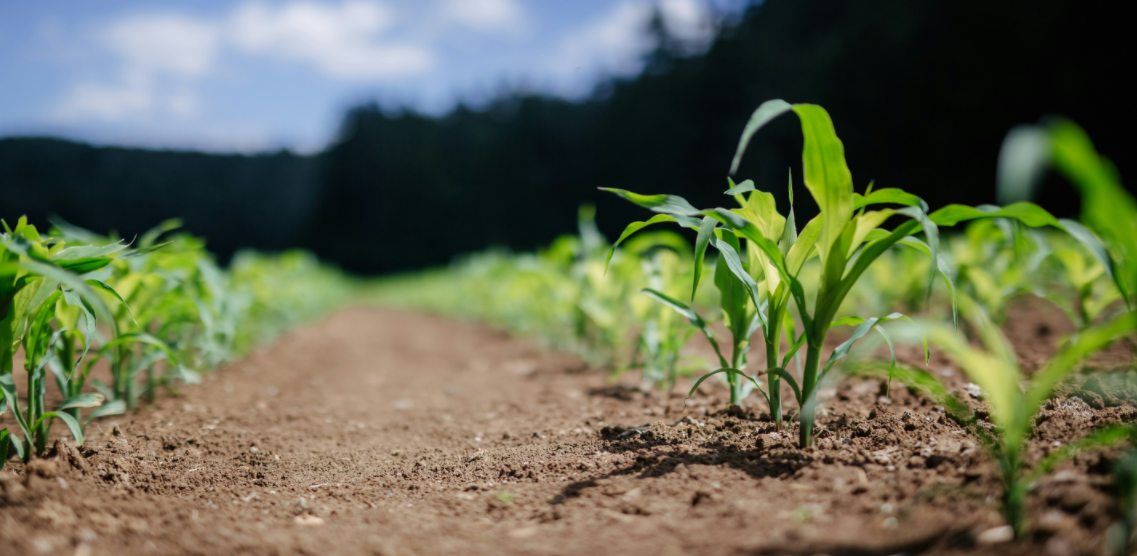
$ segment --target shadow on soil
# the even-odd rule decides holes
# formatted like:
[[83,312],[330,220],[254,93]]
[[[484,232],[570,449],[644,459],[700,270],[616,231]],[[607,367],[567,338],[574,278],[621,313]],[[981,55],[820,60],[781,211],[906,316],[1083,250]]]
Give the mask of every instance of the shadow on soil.
[[640,427],[607,427],[600,433],[607,442],[606,449],[611,452],[633,452],[638,454],[634,462],[616,470],[569,484],[552,500],[552,504],[557,505],[579,496],[588,489],[597,486],[601,480],[617,477],[634,475],[640,478],[656,478],[672,473],[680,466],[700,465],[725,466],[742,471],[754,478],[789,477],[813,461],[807,454],[795,452],[768,452],[759,447],[752,449],[741,449],[737,446],[719,441],[712,441],[701,445],[697,454],[677,447],[690,442],[661,438],[644,426]]

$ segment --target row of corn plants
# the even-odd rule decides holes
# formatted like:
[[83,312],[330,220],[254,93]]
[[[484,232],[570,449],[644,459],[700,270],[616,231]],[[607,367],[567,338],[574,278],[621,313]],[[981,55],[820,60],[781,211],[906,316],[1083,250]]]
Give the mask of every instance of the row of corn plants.
[[[505,330],[535,338],[544,345],[577,354],[590,365],[612,369],[616,375],[633,368],[640,370],[645,385],[669,388],[701,365],[698,354],[683,354],[692,331],[684,320],[638,292],[645,285],[663,292],[680,288],[690,281],[692,252],[683,236],[670,231],[649,232],[628,242],[617,252],[596,228],[591,206],[580,210],[577,234],[559,237],[547,248],[535,253],[513,253],[497,250],[465,256],[444,269],[384,279],[367,286],[367,297],[380,303],[436,312],[490,323]],[[708,302],[713,292],[703,287],[699,297]]]
[[12,227],[6,222],[0,235],[0,439],[0,467],[12,454],[26,461],[47,451],[53,425],[62,421],[77,443],[82,443],[84,426],[93,419],[125,412],[167,390],[198,381],[202,372],[219,367],[285,328],[331,307],[347,293],[349,285],[341,275],[319,265],[303,252],[278,255],[239,254],[228,270],[218,267],[200,239],[177,231],[177,222],[168,222],[129,242],[60,223],[44,234],[21,217]]
[[[603,189],[654,214],[629,225],[610,246],[585,218],[579,236],[562,238],[540,254],[489,253],[470,257],[445,270],[384,283],[381,298],[484,320],[585,355],[588,361],[615,370],[639,367],[646,382],[669,388],[687,371],[693,371],[691,393],[711,380],[725,384],[730,407],[755,394],[779,428],[795,409],[800,448],[812,446],[820,386],[839,369],[904,381],[934,397],[987,447],[1003,478],[1003,514],[1017,536],[1026,530],[1023,503],[1031,484],[1064,458],[1090,447],[1130,440],[1130,428],[1108,427],[1055,451],[1040,462],[1025,462],[1025,449],[1038,413],[1060,384],[1089,356],[1137,330],[1133,307],[1137,285],[1137,207],[1106,160],[1096,153],[1086,135],[1072,123],[1059,120],[1011,132],[1001,154],[998,182],[1003,205],[929,207],[919,196],[897,188],[856,188],[839,138],[827,112],[819,106],[774,100],[759,106],[745,127],[730,169],[735,172],[751,138],[776,117],[796,116],[803,135],[801,183],[789,178],[788,205],[781,208],[774,195],[751,181],[726,181],[724,206],[701,208],[676,195]],[[1039,371],[1028,378],[999,329],[1011,300],[1024,295],[1048,300],[1069,316],[1077,331]],[[947,355],[981,388],[988,411],[977,415],[931,372],[895,360],[895,342],[914,342]],[[1083,197],[1083,212],[1078,220],[1059,219],[1027,200],[1034,183],[1049,165],[1071,180]],[[794,208],[794,192],[802,186],[817,209],[813,218],[801,223]],[[859,352],[873,354],[882,343],[891,356],[884,361],[852,357],[856,344],[875,337]],[[690,346],[696,334],[714,357],[705,361]],[[1131,518],[1118,536],[1126,539],[1137,526]]]

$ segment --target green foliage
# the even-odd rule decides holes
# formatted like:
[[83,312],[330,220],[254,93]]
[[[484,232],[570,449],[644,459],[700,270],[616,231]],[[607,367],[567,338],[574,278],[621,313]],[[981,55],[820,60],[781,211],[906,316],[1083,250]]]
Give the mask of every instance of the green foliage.
[[908,368],[891,372],[909,384],[926,392],[946,407],[956,419],[965,424],[978,436],[998,465],[1004,488],[1003,514],[1018,536],[1024,531],[1023,503],[1031,483],[1062,460],[1084,449],[1125,440],[1131,432],[1126,427],[1107,427],[1052,453],[1028,471],[1024,459],[1025,449],[1038,414],[1057,386],[1089,356],[1118,339],[1137,331],[1137,314],[1127,312],[1081,331],[1070,339],[1032,376],[1028,377],[1022,370],[1011,346],[981,308],[965,296],[961,307],[977,337],[977,346],[956,328],[943,323],[921,321],[895,326],[889,332],[902,341],[925,340],[935,349],[953,360],[982,391],[984,400],[989,409],[991,429],[987,428],[930,373],[920,369]]
[[[653,232],[619,239],[624,249],[614,250],[593,225],[593,211],[586,206],[580,213],[578,235],[559,237],[551,246],[536,254],[515,254],[493,251],[467,257],[444,270],[386,279],[371,287],[367,297],[383,304],[427,310],[484,321],[507,330],[538,339],[548,346],[576,353],[592,366],[610,368],[615,375],[638,367],[646,384],[670,388],[688,367],[681,353],[691,332],[681,320],[651,299],[652,291],[665,295],[684,295],[690,282],[691,252],[685,240],[672,232]],[[658,215],[660,220],[673,221],[672,216]],[[639,292],[646,285],[648,293]]]
[[1112,164],[1095,150],[1089,138],[1079,126],[1066,120],[1054,120],[1038,126],[1017,128],[1009,134],[1004,144],[999,167],[999,191],[1005,199],[1019,199],[1028,197],[1036,186],[1039,177],[1047,166],[1051,165],[1069,179],[1082,196],[1081,222],[1101,238],[1105,245],[1098,245],[1093,237],[1083,241],[1088,235],[1074,222],[1072,235],[1090,247],[1090,252],[1115,283],[1128,308],[1133,309],[1137,289],[1137,201],[1125,190]]
[[[702,217],[696,242],[696,254],[708,243],[719,253],[714,283],[719,292],[722,314],[732,337],[730,360],[721,359],[722,368],[712,372],[726,376],[731,393],[730,404],[738,404],[745,384],[747,352],[751,336],[759,330],[766,354],[765,367],[753,376],[766,374],[767,389],[759,388],[776,423],[781,423],[780,381],[786,381],[799,404],[800,446],[811,446],[818,386],[850,346],[843,345],[823,359],[829,331],[841,321],[838,314],[848,295],[874,261],[898,244],[917,249],[929,257],[927,282],[950,266],[939,255],[939,228],[977,219],[998,218],[1012,220],[1032,227],[1060,225],[1054,217],[1034,204],[1021,202],[1002,207],[976,207],[949,205],[929,214],[925,203],[913,194],[891,188],[855,193],[841,142],[827,113],[820,106],[774,100],[760,105],[745,128],[736,153],[735,167],[753,135],[774,118],[791,111],[799,118],[804,139],[802,159],[804,185],[820,210],[818,215],[798,230],[792,205],[786,215],[779,213],[771,193],[758,190],[751,181],[731,185],[726,193],[737,201],[738,208],[697,210],[687,201],[672,195],[642,195],[621,190],[608,190],[638,205],[659,213],[683,227],[695,228],[694,218]],[[887,318],[857,319],[854,335],[858,339]],[[806,354],[796,376],[790,372],[789,363],[803,346]],[[642,229],[645,223],[633,223],[621,237]],[[702,260],[696,257],[694,275],[697,284]],[[900,223],[890,230],[884,224],[899,219]]]
[[[81,391],[88,373],[79,369],[94,346],[105,341],[100,324],[112,338],[119,333],[108,306],[97,290],[117,295],[114,290],[98,279],[97,274],[123,255],[126,246],[114,243],[91,245],[67,242],[41,234],[22,217],[12,229],[4,222],[0,241],[0,386],[4,408],[11,413],[19,431],[5,430],[4,457],[10,449],[24,459],[45,451],[52,426],[56,420],[62,421],[79,444],[83,439],[79,410],[103,405],[104,396]],[[22,350],[26,387],[22,403],[17,391],[14,372],[17,350]],[[54,377],[60,391],[60,402],[48,408],[47,386],[49,377]]]
[[[343,298],[350,285],[341,277],[300,253],[276,257],[244,255],[230,273],[218,267],[200,239],[184,234],[172,234],[178,223],[170,221],[141,236],[133,245],[60,223],[44,236],[22,217],[12,229],[5,222],[0,241],[0,415],[10,412],[17,429],[3,428],[0,435],[0,466],[11,452],[26,460],[45,451],[54,421],[63,421],[78,444],[83,442],[83,427],[88,420],[121,412],[155,396],[159,389],[197,380],[201,371],[213,369],[280,330],[329,307]],[[89,378],[99,363],[109,370],[110,384]],[[26,385],[22,393],[16,388],[16,362],[22,360]],[[48,382],[54,382],[58,397],[49,395]],[[309,288],[320,288],[320,294],[308,294]]]

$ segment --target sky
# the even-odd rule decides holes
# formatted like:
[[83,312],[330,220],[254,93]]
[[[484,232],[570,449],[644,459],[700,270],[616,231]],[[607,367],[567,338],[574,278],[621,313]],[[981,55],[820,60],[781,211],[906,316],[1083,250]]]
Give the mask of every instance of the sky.
[[603,76],[634,74],[650,44],[644,31],[652,11],[658,9],[671,33],[696,45],[710,39],[712,14],[738,10],[737,0],[242,0],[76,1],[4,3],[0,8],[0,135],[54,135],[106,144],[219,151],[253,152],[286,148],[301,152],[317,152],[332,140],[346,108],[366,101],[442,114],[460,101],[477,104],[505,90],[535,90],[577,99],[586,95]]

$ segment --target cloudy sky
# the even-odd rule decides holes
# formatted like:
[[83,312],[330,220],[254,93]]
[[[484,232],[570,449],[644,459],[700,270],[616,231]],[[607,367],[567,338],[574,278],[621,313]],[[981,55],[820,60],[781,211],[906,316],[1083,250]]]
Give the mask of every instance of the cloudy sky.
[[599,76],[634,72],[648,44],[643,31],[654,5],[659,7],[672,33],[696,41],[706,38],[709,12],[737,10],[737,0],[264,0],[76,1],[68,2],[5,2],[0,10],[0,135],[53,134],[110,144],[248,151],[285,147],[307,152],[321,148],[331,138],[346,106],[371,98],[392,106],[406,105],[436,113],[450,108],[458,98],[476,103],[506,88],[537,89],[571,97],[587,94]]

